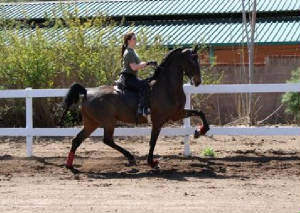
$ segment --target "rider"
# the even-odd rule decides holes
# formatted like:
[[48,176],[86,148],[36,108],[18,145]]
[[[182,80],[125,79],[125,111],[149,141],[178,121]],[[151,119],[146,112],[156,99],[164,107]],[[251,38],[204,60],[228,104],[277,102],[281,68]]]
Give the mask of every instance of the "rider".
[[136,114],[146,116],[150,114],[149,93],[150,89],[147,81],[137,78],[137,74],[138,70],[144,69],[148,66],[157,66],[157,62],[153,61],[145,62],[140,60],[138,56],[135,51],[136,43],[136,36],[134,32],[129,32],[125,34],[121,51],[122,63],[122,70],[120,78],[127,88],[137,91],[139,96],[138,110]]

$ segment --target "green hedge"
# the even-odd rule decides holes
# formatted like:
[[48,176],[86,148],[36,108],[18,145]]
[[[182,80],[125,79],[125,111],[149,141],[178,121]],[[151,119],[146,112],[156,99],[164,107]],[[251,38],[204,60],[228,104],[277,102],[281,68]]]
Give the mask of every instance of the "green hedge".
[[[0,33],[0,89],[22,89],[29,87],[34,89],[45,88],[67,88],[75,81],[81,83],[86,87],[93,87],[105,84],[111,85],[118,77],[121,70],[121,59],[120,54],[123,31],[118,33],[114,32],[115,23],[104,17],[99,17],[86,20],[82,20],[75,15],[66,13],[62,19],[52,19],[43,24],[42,28],[36,27],[35,23],[32,23],[33,27],[28,26],[28,23],[0,21],[1,28]],[[37,127],[50,127],[57,125],[61,112],[61,98],[43,98],[39,99],[34,99],[34,125]],[[160,62],[169,49],[163,46],[161,37],[158,34],[154,39],[150,40],[150,35],[146,30],[142,30],[137,34],[138,44],[137,51],[142,60],[155,60]],[[0,123],[4,126],[25,126],[24,110],[24,101],[15,99],[2,99],[0,105]],[[67,125],[75,125],[73,117],[78,117],[75,109],[66,123]],[[139,74],[142,78],[150,75],[151,68],[143,71]],[[203,77],[207,83],[213,79],[204,73]]]
[[[5,24],[6,28],[0,32],[0,80],[2,89],[13,89],[30,87],[35,88],[50,88],[67,87],[74,81],[81,82],[90,87],[105,84],[112,84],[120,72],[120,38],[122,34],[113,33],[114,23],[109,21],[102,17],[88,20],[82,23],[81,19],[67,16],[62,23],[59,19],[48,22],[54,25],[50,30],[48,27],[31,29],[25,28],[20,24],[16,26],[15,23],[10,25]],[[148,34],[142,31],[138,37],[139,47],[137,50],[141,58],[145,60],[155,60],[159,61],[167,51],[160,43],[159,37],[150,43]],[[89,35],[91,29],[97,32]],[[58,36],[56,32],[60,32]]]
[[[294,119],[292,119],[298,123],[299,123],[300,117],[300,96],[299,92],[287,92],[289,93],[285,93],[282,97],[282,103],[285,104],[286,108],[285,109],[285,113],[286,113],[293,116]],[[296,70],[292,71],[290,80],[286,82],[291,83],[299,83],[300,81],[300,68],[299,68]]]

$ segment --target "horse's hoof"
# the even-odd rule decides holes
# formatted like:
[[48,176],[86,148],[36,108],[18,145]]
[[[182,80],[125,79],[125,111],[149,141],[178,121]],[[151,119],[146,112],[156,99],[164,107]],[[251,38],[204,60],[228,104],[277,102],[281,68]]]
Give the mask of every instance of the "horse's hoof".
[[158,163],[156,166],[152,167],[154,170],[160,170],[160,167]]
[[66,165],[64,166],[74,174],[78,174],[81,172],[79,170],[73,167],[73,164],[72,166],[68,165]]
[[74,169],[73,165],[70,165],[66,164],[65,166],[66,168],[71,170]]
[[206,126],[200,126],[200,127],[199,131],[197,128],[194,133],[194,138],[199,138],[201,136],[205,135],[209,130],[210,129],[208,125]]
[[131,160],[129,160],[129,162],[125,165],[129,167],[132,166],[136,166],[137,164],[135,159]]
[[194,132],[194,138],[196,139],[200,137],[200,135],[201,135],[199,130],[197,128]]
[[150,162],[149,164],[151,167],[151,168],[155,169],[159,169],[160,168],[159,165],[159,161],[157,160],[153,160],[151,164]]

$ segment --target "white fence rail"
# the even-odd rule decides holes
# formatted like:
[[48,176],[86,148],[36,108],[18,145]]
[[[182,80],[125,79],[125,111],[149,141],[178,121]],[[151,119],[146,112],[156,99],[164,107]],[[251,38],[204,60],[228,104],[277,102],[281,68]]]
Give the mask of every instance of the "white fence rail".
[[[32,140],[33,136],[74,136],[79,132],[80,128],[33,128],[32,102],[32,98],[49,97],[62,97],[66,95],[67,89],[35,89],[27,88],[24,90],[0,90],[0,98],[26,98],[26,128],[0,128],[0,136],[26,136],[26,150],[27,156],[32,156]],[[198,87],[194,87],[189,85],[184,85],[184,90],[187,97],[186,108],[190,108],[190,96],[192,93],[213,94],[240,93],[259,93],[282,92],[300,92],[300,83],[290,83],[288,84],[244,84],[208,85],[202,85]],[[211,127],[211,130],[206,134],[211,135],[300,135],[300,127],[216,127]],[[188,118],[184,120],[184,126],[181,128],[163,128],[160,135],[173,136],[185,136],[184,142],[184,153],[186,156],[190,154],[189,143],[189,135],[193,134],[195,129],[190,126],[190,119]],[[150,128],[116,128],[115,133],[116,136],[135,136],[150,135]],[[103,136],[103,129],[97,129],[91,136]]]

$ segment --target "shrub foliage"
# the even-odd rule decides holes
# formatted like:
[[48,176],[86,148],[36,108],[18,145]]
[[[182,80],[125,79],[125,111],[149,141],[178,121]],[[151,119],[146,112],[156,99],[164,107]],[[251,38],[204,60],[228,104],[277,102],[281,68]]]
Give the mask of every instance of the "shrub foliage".
[[[122,36],[124,32],[117,33],[114,22],[102,16],[85,20],[84,21],[77,16],[75,10],[75,15],[65,13],[64,17],[59,19],[50,19],[41,26],[32,22],[30,27],[27,23],[17,22],[1,21],[2,30],[0,30],[0,89],[22,89],[29,87],[34,89],[45,88],[67,88],[75,81],[81,83],[86,87],[93,87],[105,84],[112,85],[117,78],[121,70],[121,59],[120,55],[121,49]],[[42,99],[34,99],[34,122],[35,126],[43,127],[56,125],[61,111],[60,102],[61,98],[54,98],[48,99],[44,98]],[[153,36],[145,30],[140,30],[137,35],[138,43],[137,51],[142,60],[154,60],[160,62],[169,49],[162,45],[162,40],[159,35]],[[22,101],[14,99],[1,99],[0,110],[1,123],[5,126],[24,126],[25,121],[24,116],[19,116],[17,122],[13,116],[24,113],[24,105]],[[139,74],[142,78],[150,75],[151,68],[143,71]],[[203,79],[210,79],[205,73]]]
[[[285,109],[285,113],[286,113],[293,116],[295,122],[296,121],[298,123],[300,119],[300,94],[295,92],[287,92],[289,93],[285,93],[282,97],[282,103],[284,103],[286,107]],[[300,77],[299,72],[300,74],[300,68],[299,68],[296,70],[292,71],[290,80],[286,82],[291,83],[296,83],[300,82]]]

